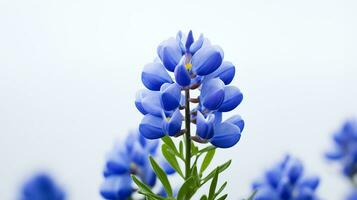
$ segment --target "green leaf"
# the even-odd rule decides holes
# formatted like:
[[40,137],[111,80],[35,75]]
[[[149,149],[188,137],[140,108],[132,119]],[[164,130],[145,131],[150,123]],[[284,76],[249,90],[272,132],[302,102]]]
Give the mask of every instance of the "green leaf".
[[209,191],[208,200],[214,200],[216,187],[217,185],[219,170],[219,169],[218,167],[215,171],[214,176],[211,183]]
[[162,200],[165,199],[157,195],[152,192],[150,187],[144,183],[139,180],[135,175],[131,175],[132,178],[135,183],[139,188],[139,191],[138,192],[143,195],[152,199]]
[[202,200],[207,200],[207,196],[205,195],[204,195],[199,199]]
[[193,185],[194,179],[195,178],[191,177],[190,178],[186,180],[180,189],[177,196],[177,200],[185,200],[190,198],[189,193],[190,195],[193,189]]
[[207,153],[202,163],[200,170],[200,174],[202,174],[207,168],[211,162],[215,154],[215,148],[211,149],[207,152]]
[[151,165],[154,171],[158,178],[161,182],[165,189],[165,190],[170,198],[171,196],[172,198],[173,194],[172,189],[169,181],[165,172],[164,171],[156,162],[152,157],[152,156],[149,157]]
[[197,146],[195,146],[194,142],[191,142],[191,152],[192,156],[196,155],[198,152],[199,151]]
[[180,141],[179,146],[179,153],[182,158],[184,157],[183,147],[183,143],[184,142]]
[[253,200],[253,199],[255,196],[257,192],[257,190],[255,190],[247,200]]
[[225,200],[227,198],[228,194],[226,194],[221,197],[216,200]]
[[174,143],[170,137],[166,135],[167,136],[165,136],[161,138],[163,142],[171,148],[175,153],[179,153]]
[[216,149],[216,147],[212,145],[209,146],[204,148],[198,151],[200,152],[197,153],[201,154],[204,153],[213,149]]
[[215,196],[216,197],[224,190],[227,184],[227,182],[225,182],[219,189],[216,193]]
[[200,183],[200,178],[198,174],[198,171],[196,163],[195,162],[190,171],[191,173],[191,178],[192,176],[194,180],[193,185],[194,183],[194,187],[199,187]]
[[171,149],[167,144],[163,144],[162,147],[162,151],[163,155],[167,161],[168,161],[172,168],[174,168],[177,173],[182,177],[184,177],[184,176],[180,167],[174,153],[173,153]]
[[[230,166],[231,162],[231,160],[230,160],[225,163],[219,166],[218,169],[219,173],[223,172],[225,170]],[[213,171],[202,180],[203,182],[202,181],[201,186],[203,185],[212,178],[213,178],[215,174],[215,170]]]

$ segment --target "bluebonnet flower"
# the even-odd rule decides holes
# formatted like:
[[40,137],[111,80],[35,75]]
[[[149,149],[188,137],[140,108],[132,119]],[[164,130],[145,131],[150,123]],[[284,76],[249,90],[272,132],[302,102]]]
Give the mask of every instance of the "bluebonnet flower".
[[336,147],[331,151],[326,153],[326,157],[331,160],[338,161],[342,164],[342,170],[344,175],[351,178],[357,173],[357,120],[350,120],[345,122],[341,128],[333,136],[333,140]]
[[141,78],[146,89],[139,90],[136,95],[135,104],[137,108],[144,116],[139,126],[139,130],[142,135],[149,139],[157,139],[166,135],[173,136],[179,136],[186,130],[181,130],[182,122],[184,118],[180,110],[185,108],[185,95],[183,91],[198,89],[199,93],[197,98],[190,98],[191,103],[197,103],[197,106],[191,110],[191,115],[192,123],[196,123],[197,128],[196,135],[192,138],[196,141],[204,143],[209,142],[217,147],[224,148],[229,148],[236,144],[239,140],[244,127],[244,122],[240,116],[236,115],[227,120],[222,120],[222,113],[232,111],[241,103],[243,96],[241,92],[237,87],[229,85],[233,80],[235,73],[235,67],[231,62],[223,60],[224,54],[222,50],[219,46],[213,45],[202,35],[195,41],[193,37],[192,30],[186,36],[180,31],[175,38],[170,38],[162,42],[157,49],[158,58],[151,63],[144,66]]
[[263,179],[258,181],[253,184],[253,189],[258,191],[254,198],[256,200],[315,200],[319,199],[315,193],[316,190],[319,184],[319,178],[315,176],[305,176],[304,171],[303,164],[298,160],[287,155],[282,161],[278,163],[270,169],[265,172]]
[[44,173],[39,173],[34,176],[26,182],[25,183],[22,188],[21,195],[19,199],[20,200],[65,200],[66,198],[64,191],[58,186],[50,176]]
[[127,136],[126,140],[115,146],[113,150],[108,154],[103,173],[105,179],[101,186],[100,191],[101,195],[106,199],[115,200],[125,200],[132,196],[135,190],[132,184],[131,174],[133,174],[140,178],[142,182],[152,187],[156,184],[156,176],[150,165],[149,158],[150,155],[158,159],[159,159],[161,165],[167,174],[171,174],[174,173],[174,169],[165,161],[158,150],[159,142],[158,140],[148,140],[138,133],[138,131],[134,131]]

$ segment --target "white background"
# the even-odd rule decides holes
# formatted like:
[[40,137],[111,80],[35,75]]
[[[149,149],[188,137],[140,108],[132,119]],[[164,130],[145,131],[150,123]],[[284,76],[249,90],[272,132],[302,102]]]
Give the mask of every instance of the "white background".
[[67,190],[71,200],[100,199],[98,188],[102,180],[101,173],[105,155],[116,139],[124,137],[128,130],[136,127],[142,116],[134,108],[134,95],[136,90],[142,87],[140,73],[143,65],[155,58],[157,45],[163,40],[176,34],[178,30],[193,30],[196,36],[201,32],[225,50],[225,58],[237,65],[237,75],[233,83],[241,88],[245,98],[240,107],[233,112],[243,116],[247,124],[240,143],[232,149],[220,151],[215,163],[220,163],[228,159],[233,159],[233,165],[221,178],[230,180],[227,190],[232,200],[247,196],[250,191],[250,183],[262,174],[264,169],[289,152],[303,159],[309,172],[321,175],[323,183],[319,189],[320,196],[329,200],[341,199],[350,189],[349,183],[340,176],[338,169],[328,164],[321,155],[330,147],[330,136],[345,119],[357,115],[356,1],[303,0],[297,1],[186,1],[163,1],[75,0],[22,0],[0,0],[0,200],[10,200],[16,197],[18,188],[25,177],[39,170],[49,170]]

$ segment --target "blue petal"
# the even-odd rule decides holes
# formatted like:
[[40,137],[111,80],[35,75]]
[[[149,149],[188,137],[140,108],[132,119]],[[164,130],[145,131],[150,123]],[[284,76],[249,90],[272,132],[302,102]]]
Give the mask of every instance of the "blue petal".
[[192,70],[198,75],[207,75],[213,72],[221,65],[223,57],[223,52],[221,48],[217,46],[208,46],[210,47],[202,48],[195,53],[192,58]]
[[141,77],[143,83],[148,89],[153,90],[160,90],[161,85],[165,83],[171,83],[173,82],[170,76],[162,64],[158,62],[152,62],[154,63],[150,63],[144,66]]
[[284,179],[282,179],[279,183],[277,190],[280,195],[281,199],[291,199],[293,190],[293,186],[288,180]]
[[190,47],[194,41],[193,35],[191,30],[190,30],[186,39],[185,46],[186,47],[186,51],[189,51]]
[[330,160],[337,160],[342,159],[345,155],[345,154],[341,148],[337,147],[335,147],[337,148],[332,151],[328,151],[330,152],[325,153],[325,157]]
[[280,200],[280,198],[276,191],[269,187],[265,187],[267,186],[263,187],[262,187],[257,190],[257,194],[255,195],[254,200]]
[[305,187],[303,188],[298,188],[298,191],[295,199],[298,200],[317,200],[320,199],[316,197],[313,190],[309,188],[305,188]]
[[174,136],[180,132],[181,130],[182,123],[183,117],[179,110],[176,110],[168,121],[165,121],[165,131],[168,135],[173,136]]
[[[127,152],[131,153],[133,149],[135,144],[139,141],[139,143],[143,146],[147,145],[145,144],[147,139],[142,140],[141,138],[144,138],[139,134],[138,130],[132,130],[131,132],[130,130],[125,140],[125,144],[126,150]],[[123,148],[121,146],[121,144],[119,148]]]
[[225,84],[226,85],[230,84],[234,77],[235,73],[235,69],[234,65],[230,62],[226,61],[223,61],[220,67],[212,73],[204,77],[205,80],[204,81],[208,80],[212,78],[216,78],[217,77],[221,79]]
[[238,127],[230,123],[226,123],[224,122],[214,127],[214,135],[210,142],[215,146],[221,148],[229,148],[233,146],[239,141],[241,136],[240,131]]
[[159,92],[153,92],[149,93],[142,99],[141,104],[145,111],[150,114],[157,116],[162,116],[163,111],[161,103],[161,93]]
[[161,156],[160,155],[159,160],[160,166],[162,167],[166,174],[170,175],[175,173],[176,172],[174,168],[172,168],[172,167],[166,160],[166,159]]
[[140,177],[141,177],[142,181],[148,185],[152,187],[155,185],[156,181],[156,175],[154,171],[152,169],[149,163],[148,163],[142,168],[142,172],[143,172]]
[[125,175],[121,176],[113,176],[107,177],[103,183],[100,188],[100,193],[104,198],[114,200],[124,200],[131,196],[133,189],[131,186],[131,177],[128,175]]
[[177,36],[176,34],[176,39],[178,43],[182,53],[183,55],[186,51],[186,49],[183,43],[184,41],[184,36],[182,32],[183,31],[178,31]]
[[313,190],[315,190],[318,186],[320,181],[319,177],[315,176],[311,176],[311,177],[304,178],[299,185],[301,187],[307,187]]
[[135,99],[135,105],[138,110],[143,114],[146,115],[144,114],[148,114],[147,113],[144,108],[142,104],[142,100],[149,92],[150,94],[150,91],[145,89],[141,89],[143,90],[139,90],[136,94]]
[[157,140],[149,140],[145,139],[145,137],[140,134],[140,140],[144,140],[145,141],[145,145],[142,146],[147,149],[150,154],[155,155],[157,150],[159,146],[159,142],[161,141]]
[[225,94],[224,93],[224,84],[221,79],[215,78],[208,81],[204,84],[202,86],[200,98],[201,98],[203,106],[208,109],[211,110],[216,110],[222,105],[224,98]]
[[231,117],[224,121],[230,123],[231,123],[239,127],[241,132],[243,131],[244,127],[245,124],[243,119],[242,119],[240,115],[235,115]]
[[277,188],[282,176],[282,172],[280,168],[277,168],[275,167],[267,171],[265,175],[265,180],[266,178],[267,184],[268,182],[270,186],[276,189]]
[[142,165],[141,166],[145,164],[147,160],[147,158],[148,152],[144,149],[143,148],[140,144],[141,143],[136,142],[133,147],[133,152],[132,150],[131,157],[133,162],[138,165]]
[[191,54],[195,54],[202,46],[204,39],[203,35],[201,34],[199,38],[194,42],[192,44],[189,49],[189,50]]
[[301,162],[299,160],[295,159],[291,159],[289,163],[288,164],[287,168],[288,172],[288,176],[291,183],[296,183],[303,173],[303,166]]
[[172,72],[173,72],[176,66],[179,62],[182,56],[182,53],[179,42],[174,38],[170,38],[170,39],[163,41],[159,46],[157,50],[157,52],[165,68]]
[[214,132],[213,128],[214,122],[214,115],[209,115],[209,120],[206,120],[204,116],[202,115],[200,111],[197,111],[197,116],[196,120],[197,124],[196,123],[197,127],[196,133],[202,138],[205,139],[211,139],[213,136]]
[[174,71],[175,79],[178,84],[184,87],[189,86],[191,83],[191,78],[189,74],[189,73],[185,67],[183,62],[180,62],[176,67]]
[[121,174],[128,173],[130,170],[130,165],[129,158],[126,152],[119,151],[113,150],[115,151],[111,151],[107,156],[106,169],[106,175],[113,174]]
[[181,88],[178,84],[174,83],[170,84],[165,84],[161,89],[161,102],[164,109],[168,111],[175,109],[180,105],[181,93]]
[[242,102],[243,96],[243,95],[237,87],[233,86],[226,86],[224,89],[225,97],[224,95],[224,100],[218,111],[222,112],[226,112],[230,111],[234,109]]
[[152,115],[148,114],[146,115],[145,115],[141,122],[139,126],[139,130],[140,132],[145,138],[150,139],[157,139],[162,137],[166,135],[165,134],[163,130],[163,121],[161,117],[159,117]]

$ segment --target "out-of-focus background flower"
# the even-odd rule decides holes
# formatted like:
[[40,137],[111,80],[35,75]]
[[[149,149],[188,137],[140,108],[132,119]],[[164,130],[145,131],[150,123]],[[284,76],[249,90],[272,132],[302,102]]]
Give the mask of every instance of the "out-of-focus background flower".
[[14,199],[24,178],[39,170],[49,170],[65,188],[70,199],[99,199],[99,186],[102,180],[101,174],[105,156],[116,139],[124,138],[128,129],[136,128],[141,118],[134,105],[134,93],[141,87],[140,74],[142,67],[156,57],[156,47],[162,40],[175,35],[178,30],[187,31],[192,28],[197,38],[201,32],[223,48],[227,59],[237,65],[237,76],[231,85],[237,85],[244,94],[244,100],[236,112],[243,116],[247,124],[240,143],[233,148],[219,151],[215,162],[220,163],[228,159],[234,159],[231,168],[223,174],[222,179],[230,179],[227,189],[231,199],[247,196],[250,190],[250,182],[288,151],[302,159],[310,172],[321,175],[321,186],[318,193],[325,199],[341,199],[350,189],[350,185],[335,168],[328,166],[322,155],[330,146],[330,136],[346,118],[357,115],[357,62],[355,58],[357,42],[356,13],[357,2],[348,0],[284,1],[233,1],[146,1],[48,0],[1,0],[0,6],[0,192],[0,199]]

